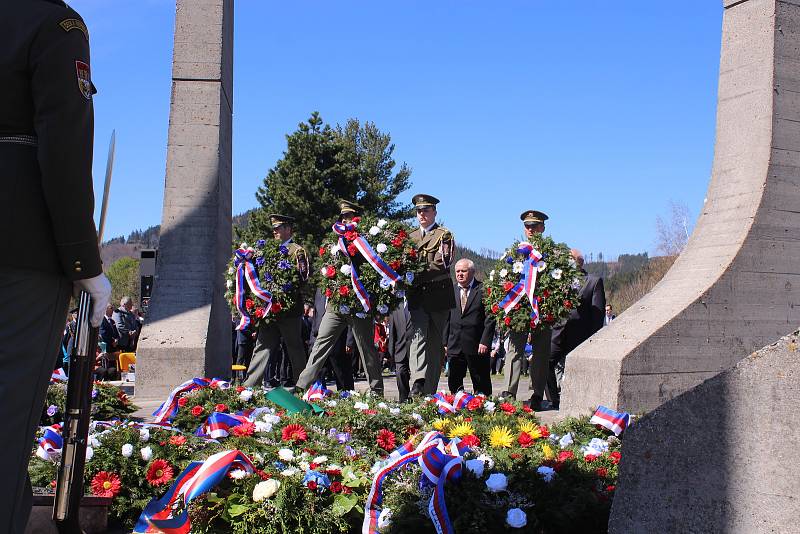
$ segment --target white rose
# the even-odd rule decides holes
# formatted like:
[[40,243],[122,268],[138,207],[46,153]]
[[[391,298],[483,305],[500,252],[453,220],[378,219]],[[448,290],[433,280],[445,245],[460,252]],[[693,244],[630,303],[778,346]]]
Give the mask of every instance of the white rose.
[[505,269],[500,270],[499,273],[500,278],[505,278],[508,274],[508,270],[504,268]]
[[547,267],[547,263],[543,261],[539,261],[537,265],[537,271],[539,272],[543,272]]
[[378,517],[377,521],[377,525],[379,529],[387,527],[391,524],[391,517],[392,511],[387,507],[382,509]]
[[253,501],[259,502],[270,498],[276,494],[280,486],[280,481],[274,479],[259,482],[254,488],[253,493]]
[[537,470],[538,473],[542,478],[545,482],[551,482],[555,476],[555,471],[553,468],[546,466],[540,466]]
[[150,437],[150,434],[149,429],[145,428],[141,428],[139,432],[139,435],[140,441],[145,442],[149,441]]
[[253,395],[253,391],[248,389],[244,389],[246,390],[241,391],[239,395],[240,400],[247,402],[251,399]]
[[328,400],[330,401],[326,401],[326,405],[330,407],[336,407],[337,405],[337,401],[335,400]]
[[376,248],[376,249],[378,253],[382,253],[386,252],[388,248],[386,244],[382,243],[379,243]]
[[380,228],[384,228],[388,223],[389,222],[384,219],[380,219],[377,223],[377,226]]
[[369,234],[373,236],[377,235],[381,230],[380,229],[378,226],[372,226],[369,230]]
[[91,446],[87,446],[86,451],[86,457],[85,455],[86,461],[87,461],[91,460],[93,456],[94,452],[93,448]]
[[526,513],[522,510],[518,508],[513,508],[508,510],[506,519],[506,523],[512,528],[521,528],[526,526],[527,522]]
[[340,268],[340,272],[348,277],[351,273],[351,266],[347,264],[343,264]]
[[271,432],[273,427],[272,423],[261,421],[255,421],[255,432],[260,433],[264,433]]
[[357,402],[353,405],[355,409],[360,410],[365,410],[369,409],[369,405],[367,403],[361,402]]
[[566,448],[567,447],[573,443],[573,438],[571,434],[572,433],[568,433],[566,434],[560,438],[559,442],[559,446],[562,448]]
[[551,271],[550,275],[553,279],[560,280],[562,276],[562,272],[564,272],[560,269],[555,269]]
[[126,443],[121,448],[121,453],[125,458],[129,458],[132,456],[133,452],[133,448],[132,444]]
[[245,470],[239,469],[234,469],[229,472],[229,476],[234,480],[238,480],[242,479],[248,475],[248,474]]
[[312,463],[319,464],[323,464],[323,463],[327,462],[328,458],[327,456],[323,455],[315,457],[312,461]]
[[486,485],[489,491],[496,493],[507,490],[508,483],[507,479],[505,475],[501,473],[492,473],[486,481]]
[[381,409],[387,409],[388,407],[388,405],[384,402],[379,402],[377,406]]
[[281,472],[280,474],[285,477],[290,477],[296,475],[299,471],[297,468],[293,467],[289,467]]
[[248,248],[248,244],[244,242],[242,242],[239,248],[246,249]]
[[488,401],[484,403],[484,407],[485,411],[490,412],[490,413],[495,411],[495,403],[492,401]]
[[340,249],[338,243],[338,242],[332,245],[330,249],[330,254],[335,257],[340,251]]
[[322,267],[320,270],[320,273],[324,276],[326,276],[327,269],[326,267]]
[[396,415],[400,414],[401,410],[399,408],[393,407],[389,409],[390,414],[395,415]]
[[483,461],[478,459],[472,459],[466,461],[466,466],[468,470],[472,472],[475,476],[479,478],[483,476],[485,465]]
[[278,454],[279,458],[283,461],[292,461],[294,458],[294,453],[291,449],[285,448],[283,448],[278,451]]
[[477,459],[486,464],[487,468],[491,470],[492,469],[494,468],[494,460],[489,456],[485,454],[481,454],[481,455],[477,457]]
[[521,273],[523,270],[523,263],[518,261],[514,263],[512,267],[512,271],[515,273]]
[[141,456],[144,461],[148,461],[152,458],[153,454],[151,447],[147,446],[148,447],[141,448],[140,452]]
[[422,422],[423,420],[422,416],[420,414],[416,413],[413,413],[411,414],[413,419],[419,422]]
[[276,415],[272,414],[265,414],[263,418],[264,421],[271,424],[275,424],[280,422],[280,417]]

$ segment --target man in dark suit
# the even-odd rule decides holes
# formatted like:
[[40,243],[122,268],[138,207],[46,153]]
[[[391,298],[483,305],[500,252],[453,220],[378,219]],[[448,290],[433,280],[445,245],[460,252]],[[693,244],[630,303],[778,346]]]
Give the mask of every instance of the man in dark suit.
[[4,430],[0,469],[4,477],[0,489],[0,533],[23,533],[32,505],[31,487],[26,473],[34,433],[40,417],[71,294],[85,289],[92,297],[91,325],[99,327],[112,287],[103,274],[93,217],[94,199],[92,183],[93,103],[94,86],[91,82],[88,31],[80,15],[61,1],[30,0],[4,3],[0,23],[0,142],[0,225],[4,230],[0,239],[0,414]]
[[603,279],[597,276],[589,274],[583,269],[584,259],[580,251],[573,249],[571,253],[576,262],[578,267],[585,276],[584,283],[579,294],[579,304],[571,312],[566,320],[553,328],[551,340],[551,354],[547,385],[547,393],[554,408],[558,409],[560,401],[560,383],[567,355],[574,349],[599,330],[604,325],[605,309],[605,297]]
[[120,334],[113,319],[113,314],[114,310],[113,306],[108,305],[100,325],[99,334],[100,340],[106,343],[106,352],[111,353],[119,351]]
[[395,370],[400,402],[406,402],[410,394],[410,379],[409,354],[410,343],[413,335],[413,327],[407,305],[405,302],[393,311],[390,316],[388,339],[388,351],[394,361],[395,366]]
[[452,394],[463,388],[463,380],[468,368],[475,393],[492,394],[492,387],[490,369],[490,349],[494,335],[495,323],[491,316],[487,318],[482,301],[483,285],[475,279],[475,266],[471,260],[461,259],[456,263],[455,270],[456,282],[453,287],[457,307],[451,310],[444,331],[444,340],[449,361],[449,371],[448,384]]

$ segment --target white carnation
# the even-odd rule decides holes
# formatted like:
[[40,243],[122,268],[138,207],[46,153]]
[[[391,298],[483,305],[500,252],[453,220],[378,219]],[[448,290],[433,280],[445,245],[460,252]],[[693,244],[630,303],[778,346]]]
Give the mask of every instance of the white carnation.
[[489,277],[490,281],[494,281],[495,273],[496,273],[495,270],[492,270],[489,275]]
[[338,242],[332,245],[330,249],[330,254],[335,257],[336,256],[337,256],[340,251],[340,249],[338,243]]
[[229,476],[234,480],[238,480],[242,479],[248,475],[247,471],[240,469],[234,469],[229,472]]
[[353,407],[358,410],[365,410],[369,409],[369,405],[367,403],[361,402],[356,402]]
[[492,401],[488,401],[484,403],[484,407],[485,411],[490,412],[490,413],[495,411],[495,403]]
[[389,409],[390,414],[395,415],[396,415],[400,414],[401,410],[399,408],[393,407]]
[[315,457],[312,461],[312,463],[319,464],[323,464],[323,463],[327,462],[328,458],[327,456],[323,455]]
[[508,510],[506,519],[506,523],[513,528],[521,528],[527,525],[527,518],[525,512],[519,508],[513,508]]
[[253,391],[248,389],[244,389],[246,390],[241,391],[239,395],[240,400],[247,402],[251,399],[253,395]]
[[150,446],[146,446],[148,447],[141,448],[140,452],[141,456],[144,461],[148,461],[152,460],[153,452]]
[[383,253],[387,251],[388,249],[387,245],[384,243],[379,243],[376,247],[377,252],[379,253]]
[[474,474],[478,478],[482,477],[484,472],[485,464],[482,460],[476,459],[466,460],[466,468]]
[[279,473],[284,477],[290,477],[295,475],[300,472],[296,467],[290,467],[280,472],[282,473]]
[[274,479],[259,482],[254,488],[253,493],[253,501],[259,502],[270,498],[276,494],[280,486],[280,481]]
[[378,408],[383,409],[387,409],[388,407],[388,405],[384,402],[379,402],[377,406]]
[[226,280],[226,286],[229,290],[230,289],[232,288],[234,284],[232,280]]
[[512,271],[515,273],[521,273],[523,270],[523,263],[518,261],[512,265]]
[[348,264],[343,264],[340,268],[340,272],[348,277],[351,273],[351,266]]
[[299,463],[299,468],[304,472],[308,471],[310,468],[310,466],[309,462],[303,461]]
[[486,481],[486,485],[488,490],[495,493],[501,492],[506,490],[508,485],[507,477],[501,473],[492,473]]
[[260,433],[264,433],[271,432],[273,427],[272,423],[261,421],[255,421],[255,432]]
[[369,234],[373,236],[377,235],[382,230],[377,226],[372,226],[369,230]]
[[133,452],[133,445],[128,443],[125,444],[121,446],[121,453],[125,458],[129,458],[132,456]]
[[281,460],[286,461],[292,461],[294,458],[294,453],[291,449],[285,448],[283,448],[278,451],[278,455]]
[[505,278],[508,274],[508,270],[504,268],[505,269],[500,270],[499,273],[500,278]]
[[380,228],[384,228],[388,223],[389,222],[384,219],[380,219],[377,223],[377,226]]
[[543,261],[539,261],[537,265],[537,271],[539,272],[543,272],[547,267],[547,263]]
[[149,441],[150,437],[150,434],[149,429],[145,428],[141,428],[139,432],[140,441],[145,442]]
[[328,400],[330,401],[326,401],[326,405],[330,407],[336,407],[337,405],[337,401],[335,400]]

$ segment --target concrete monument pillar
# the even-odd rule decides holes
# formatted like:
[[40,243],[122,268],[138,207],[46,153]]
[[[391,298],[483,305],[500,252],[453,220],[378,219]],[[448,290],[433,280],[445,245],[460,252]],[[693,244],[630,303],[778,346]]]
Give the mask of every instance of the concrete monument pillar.
[[661,282],[646,296],[570,354],[567,359],[561,406],[568,414],[584,413],[598,404],[625,409],[632,413],[650,410],[728,368],[757,349],[800,325],[800,0],[725,0],[719,81],[716,142],[712,177],[703,211],[686,248]]
[[176,385],[194,376],[227,377],[231,371],[231,317],[224,298],[223,274],[231,252],[231,179],[233,80],[233,0],[177,0],[166,176],[162,219],[154,289],[147,321],[137,350],[136,396],[161,397]]

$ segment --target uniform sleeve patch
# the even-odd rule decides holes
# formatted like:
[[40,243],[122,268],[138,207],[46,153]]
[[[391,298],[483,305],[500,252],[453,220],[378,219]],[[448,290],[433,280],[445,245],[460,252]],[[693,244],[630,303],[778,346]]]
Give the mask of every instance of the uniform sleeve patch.
[[84,22],[78,19],[70,18],[71,19],[66,19],[60,22],[59,25],[66,33],[72,30],[78,30],[82,32],[87,41],[89,40],[88,30]]
[[88,64],[78,60],[75,61],[76,66],[76,70],[78,87],[82,95],[87,99],[91,99],[93,86],[92,85],[90,73],[90,68]]

